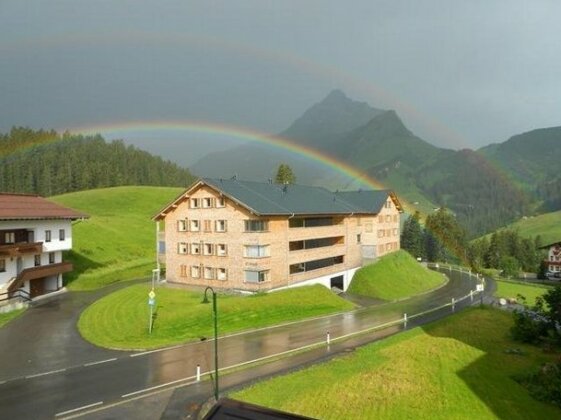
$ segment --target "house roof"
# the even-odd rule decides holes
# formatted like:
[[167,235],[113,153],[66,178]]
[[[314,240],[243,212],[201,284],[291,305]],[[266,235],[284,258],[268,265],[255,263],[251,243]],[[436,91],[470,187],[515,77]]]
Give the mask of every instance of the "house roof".
[[0,193],[0,220],[29,220],[52,219],[76,219],[87,218],[90,216],[59,205],[39,196],[35,195],[7,193]]
[[390,190],[366,191],[332,192],[322,187],[308,186],[293,184],[283,184],[265,183],[233,179],[220,179],[204,178],[199,180],[155,216],[156,220],[162,218],[172,208],[176,207],[178,203],[201,185],[207,185],[240,204],[256,215],[320,215],[349,214],[353,213],[366,214],[378,213],[390,195],[394,201],[397,208],[401,211],[401,206],[395,195]]
[[540,245],[539,249],[546,249],[552,247],[550,246],[561,245],[561,241],[557,241],[555,242],[541,246]]
[[218,401],[205,416],[203,420],[231,420],[233,419],[246,420],[313,420],[313,418],[269,408],[241,401],[221,397]]

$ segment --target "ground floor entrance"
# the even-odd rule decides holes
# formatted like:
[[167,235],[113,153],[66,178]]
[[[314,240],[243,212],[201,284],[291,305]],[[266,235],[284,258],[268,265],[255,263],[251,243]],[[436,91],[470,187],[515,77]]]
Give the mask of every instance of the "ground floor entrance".
[[41,278],[30,280],[30,297],[32,298],[45,294],[46,289],[45,285],[46,281],[45,277]]
[[331,277],[330,282],[330,286],[331,288],[335,287],[341,290],[344,290],[344,276],[342,275],[338,275],[340,276]]

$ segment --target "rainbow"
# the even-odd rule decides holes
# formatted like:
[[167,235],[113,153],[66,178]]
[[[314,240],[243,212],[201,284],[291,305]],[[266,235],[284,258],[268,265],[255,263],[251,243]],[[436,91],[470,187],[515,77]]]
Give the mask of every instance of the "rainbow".
[[62,132],[66,131],[72,134],[93,135],[99,134],[105,137],[117,137],[124,138],[131,133],[159,133],[171,131],[175,132],[179,131],[220,135],[256,143],[265,144],[279,149],[288,151],[304,157],[311,161],[319,163],[341,174],[351,178],[374,189],[385,189],[383,184],[347,164],[336,159],[331,156],[313,149],[296,143],[289,139],[246,128],[229,125],[195,121],[144,121],[140,122],[119,122],[89,126],[80,126],[58,130]]
[[425,132],[437,136],[440,142],[445,142],[448,147],[462,149],[470,143],[454,130],[420,110],[417,106],[383,87],[349,72],[343,71],[336,67],[315,61],[288,51],[264,49],[258,46],[239,43],[232,40],[197,34],[171,33],[157,33],[146,31],[114,31],[103,33],[53,34],[39,38],[35,37],[22,37],[16,40],[0,41],[0,52],[18,54],[27,49],[49,49],[87,47],[92,46],[111,47],[117,45],[124,45],[134,47],[168,47],[172,46],[196,48],[207,51],[212,50],[249,57],[258,60],[273,62],[279,65],[293,68],[302,73],[311,75],[317,79],[327,81],[332,86],[338,86],[359,96],[364,96],[380,106],[397,110],[405,119],[416,122],[415,132],[418,128]]

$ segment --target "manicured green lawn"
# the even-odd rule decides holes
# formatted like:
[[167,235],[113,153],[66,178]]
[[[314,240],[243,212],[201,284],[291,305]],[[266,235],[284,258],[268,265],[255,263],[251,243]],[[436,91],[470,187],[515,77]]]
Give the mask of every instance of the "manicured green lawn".
[[[94,303],[83,312],[78,323],[79,331],[85,339],[99,346],[113,348],[136,349],[145,349],[165,346],[213,336],[212,310],[210,305],[201,304],[203,293],[160,287],[156,290],[157,312],[152,335],[148,335],[149,308],[147,304],[149,289],[146,285],[136,285],[115,292]],[[324,286],[302,287],[266,294],[244,296],[218,295],[219,334],[222,335],[236,331],[266,326],[353,309],[353,305],[335,295]]]
[[494,296],[501,298],[517,298],[518,293],[526,298],[526,305],[534,306],[536,297],[541,296],[551,289],[550,287],[537,285],[531,285],[513,282],[497,280],[497,289]]
[[349,293],[377,298],[387,300],[393,300],[412,296],[432,289],[444,283],[446,279],[443,275],[430,270],[422,266],[412,257],[405,251],[401,250],[382,257],[379,261],[375,263],[362,268],[356,272],[348,290]]
[[[508,331],[512,323],[511,313],[489,308],[473,308],[422,328],[416,328],[374,344],[359,348],[352,354],[287,375],[277,377],[231,394],[232,398],[321,419],[544,419],[561,418],[561,410],[533,399],[512,377],[538,367],[543,362],[559,356],[544,354],[541,349],[514,342],[510,339]],[[506,354],[505,349],[521,348],[525,355]]]
[[6,324],[20,315],[26,310],[24,309],[20,309],[12,311],[5,313],[0,313],[0,327],[4,326]]
[[90,219],[73,224],[73,250],[64,257],[74,263],[74,272],[65,275],[65,281],[71,290],[89,290],[98,288],[118,281],[150,276],[155,264],[155,224],[150,218],[161,208],[181,192],[179,188],[128,186],[84,191],[57,196],[49,198],[58,203],[84,212],[90,215]]

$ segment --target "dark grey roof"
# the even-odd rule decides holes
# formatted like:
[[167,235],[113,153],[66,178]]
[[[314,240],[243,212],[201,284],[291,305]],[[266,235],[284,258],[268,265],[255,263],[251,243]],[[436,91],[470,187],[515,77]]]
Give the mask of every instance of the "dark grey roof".
[[249,181],[243,181],[235,179],[217,179],[203,178],[203,182],[216,189],[247,207],[256,214],[263,215],[294,215],[369,213],[377,213],[381,208],[390,193],[389,191],[370,191],[339,192],[334,193],[322,187],[307,186],[290,184],[286,185],[270,183],[264,183]]

